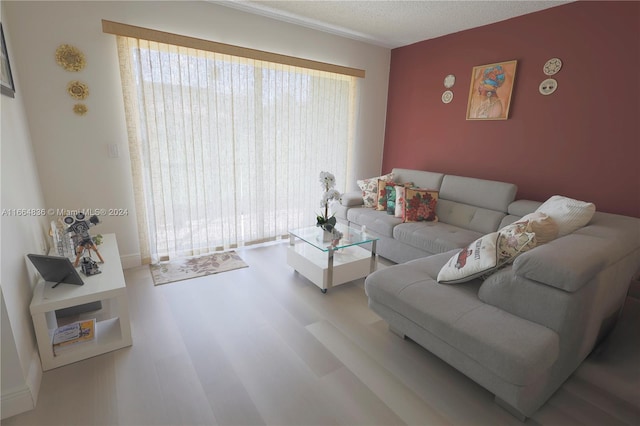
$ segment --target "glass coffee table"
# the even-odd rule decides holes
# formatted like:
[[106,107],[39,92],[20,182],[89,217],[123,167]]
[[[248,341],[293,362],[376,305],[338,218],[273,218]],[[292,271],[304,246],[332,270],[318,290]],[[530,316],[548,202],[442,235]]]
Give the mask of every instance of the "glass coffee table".
[[[378,238],[346,225],[339,224],[335,227],[344,235],[339,241],[323,241],[323,230],[316,226],[297,229],[289,231],[290,242],[287,254],[287,264],[319,287],[324,294],[328,289],[366,276],[375,270],[377,262],[376,245]],[[371,242],[371,252],[360,246]]]

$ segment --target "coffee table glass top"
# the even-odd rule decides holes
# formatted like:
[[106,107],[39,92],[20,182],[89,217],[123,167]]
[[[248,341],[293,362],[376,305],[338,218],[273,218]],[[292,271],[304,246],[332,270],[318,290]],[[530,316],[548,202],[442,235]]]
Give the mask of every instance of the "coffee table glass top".
[[336,227],[344,235],[335,246],[332,241],[322,241],[323,230],[316,226],[307,227],[291,230],[290,229],[289,234],[302,240],[321,250],[326,252],[330,250],[337,250],[348,247],[365,244],[380,239],[368,233],[362,233],[360,229],[350,227],[343,224],[337,224]]

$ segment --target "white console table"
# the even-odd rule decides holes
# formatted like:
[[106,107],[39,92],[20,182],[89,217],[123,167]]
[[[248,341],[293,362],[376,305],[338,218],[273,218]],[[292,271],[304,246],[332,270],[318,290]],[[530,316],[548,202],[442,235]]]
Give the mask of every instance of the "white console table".
[[[30,307],[43,370],[45,371],[118,349],[132,345],[132,339],[130,325],[126,287],[115,235],[106,233],[103,238],[103,244],[97,247],[106,263],[98,265],[102,273],[88,277],[80,273],[84,282],[83,286],[61,283],[55,288],[51,287],[56,283],[40,281],[36,286]],[[102,309],[96,312],[96,335],[93,340],[68,346],[54,355],[52,344],[52,334],[59,325],[54,311],[98,301],[102,302]]]

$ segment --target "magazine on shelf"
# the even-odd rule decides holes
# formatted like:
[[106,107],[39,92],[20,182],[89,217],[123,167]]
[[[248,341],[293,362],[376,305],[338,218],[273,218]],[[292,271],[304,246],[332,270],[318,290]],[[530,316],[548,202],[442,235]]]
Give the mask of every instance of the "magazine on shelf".
[[96,319],[89,319],[75,322],[74,323],[59,327],[53,332],[52,342],[54,354],[64,347],[76,344],[93,340],[95,337],[95,327]]

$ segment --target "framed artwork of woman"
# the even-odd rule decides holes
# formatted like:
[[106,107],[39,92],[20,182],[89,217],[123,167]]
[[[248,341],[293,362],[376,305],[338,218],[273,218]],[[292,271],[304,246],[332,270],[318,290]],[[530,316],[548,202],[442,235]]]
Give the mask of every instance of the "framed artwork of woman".
[[509,111],[515,76],[517,60],[503,62],[473,67],[471,78],[470,88],[467,111],[467,120],[504,120],[508,118]]

